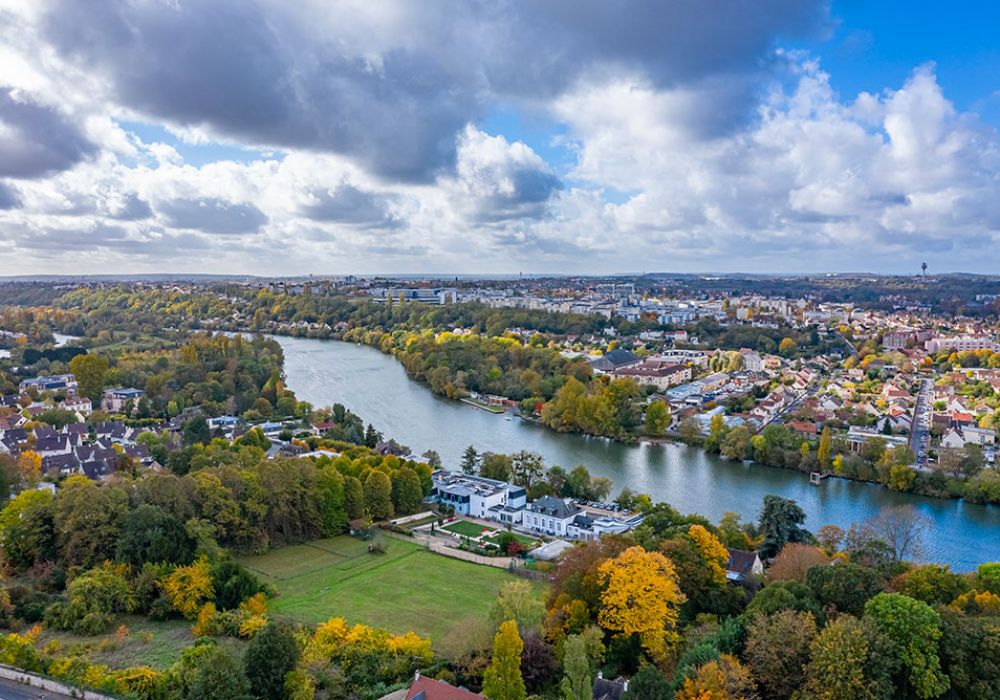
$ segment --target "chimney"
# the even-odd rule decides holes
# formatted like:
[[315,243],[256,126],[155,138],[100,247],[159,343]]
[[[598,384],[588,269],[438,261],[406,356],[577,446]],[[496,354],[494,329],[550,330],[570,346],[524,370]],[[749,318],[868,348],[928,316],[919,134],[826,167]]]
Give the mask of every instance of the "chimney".
[[629,682],[627,679],[624,681],[623,690],[627,693]]
[[414,683],[418,681],[420,681],[419,680],[421,676],[419,669],[414,672]]
[[597,673],[597,679],[603,679],[603,675],[602,671],[599,670]]

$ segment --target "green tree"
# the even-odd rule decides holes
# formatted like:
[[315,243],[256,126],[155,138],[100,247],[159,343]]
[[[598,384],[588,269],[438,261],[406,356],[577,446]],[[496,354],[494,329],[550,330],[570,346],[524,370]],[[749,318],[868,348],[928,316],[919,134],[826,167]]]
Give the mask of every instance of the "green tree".
[[890,639],[901,662],[906,681],[919,698],[936,698],[949,689],[949,679],[941,670],[938,652],[938,644],[941,634],[939,614],[927,604],[898,593],[879,593],[865,604],[864,615],[875,623],[878,629]]
[[423,502],[423,493],[420,479],[414,470],[408,467],[402,467],[393,472],[391,476],[392,502],[396,513],[405,514],[412,514],[419,510]]
[[461,462],[461,466],[462,472],[468,475],[476,474],[479,470],[480,458],[478,453],[474,446],[470,444],[465,450]]
[[7,504],[0,513],[0,543],[6,562],[17,570],[22,571],[42,562],[56,560],[56,533],[53,519],[54,497],[47,491],[30,489],[22,492]]
[[371,470],[364,483],[364,501],[367,514],[373,520],[380,520],[393,516],[392,495],[392,484],[389,476],[380,470]]
[[113,556],[119,533],[119,516],[127,507],[127,496],[123,491],[108,485],[99,486],[83,476],[71,476],[63,485],[53,506],[53,520],[60,557],[65,564],[91,567]]
[[77,380],[79,393],[94,401],[100,400],[102,395],[106,376],[109,370],[109,362],[104,356],[89,353],[84,355],[78,355],[70,361],[70,371]]
[[116,549],[116,558],[137,568],[146,563],[190,564],[194,557],[195,543],[179,520],[156,505],[142,504],[125,515]]
[[282,700],[286,699],[285,686],[285,678],[288,673],[294,670],[300,656],[298,645],[291,631],[271,621],[253,637],[246,651],[244,659],[244,671],[249,682],[253,696],[262,700]]
[[560,686],[563,700],[592,700],[593,683],[590,663],[584,641],[579,635],[571,635],[565,639],[563,650],[563,658],[564,676]]
[[813,641],[811,647],[811,658],[805,669],[805,683],[797,697],[801,700],[891,700],[895,691],[891,678],[897,664],[890,642],[871,625],[849,615],[842,615],[827,625]]
[[364,437],[364,443],[367,447],[372,448],[376,447],[383,437],[381,433],[376,430],[372,424],[369,424],[366,429]]
[[543,602],[529,582],[520,580],[507,582],[501,587],[496,599],[492,602],[489,613],[490,619],[498,629],[504,621],[513,620],[516,624],[518,629],[526,631],[540,629],[545,615],[545,607]]
[[670,423],[670,413],[668,408],[664,401],[652,400],[646,408],[644,420],[644,428],[646,435],[657,437],[663,435]]
[[184,422],[182,429],[182,437],[185,445],[204,444],[208,444],[211,440],[211,433],[206,419],[202,414],[198,414]]
[[652,664],[642,666],[630,681],[627,689],[622,696],[623,700],[661,700],[671,697],[670,686],[663,674]]
[[493,653],[491,662],[483,676],[483,694],[490,700],[526,700],[526,690],[520,668],[520,660],[523,647],[523,642],[518,632],[516,622],[509,620],[501,625],[494,639]]
[[728,431],[723,413],[717,413],[711,418],[708,435],[705,441],[705,449],[710,452],[719,452],[719,451]]
[[813,592],[820,605],[824,607],[831,606],[841,613],[861,615],[866,601],[882,590],[883,582],[876,570],[851,562],[842,562],[832,566],[820,566],[811,568],[806,574],[806,583]]
[[186,696],[186,700],[247,700],[251,699],[250,687],[244,671],[226,650],[213,644],[210,650],[199,656],[195,664],[191,686]]
[[764,497],[762,510],[758,522],[758,526],[763,538],[763,544],[760,550],[761,555],[766,558],[773,558],[788,542],[805,542],[810,538],[809,533],[802,526],[806,518],[805,513],[794,500],[770,495]]
[[347,475],[344,480],[345,508],[349,519],[354,520],[363,517],[365,510],[365,499],[364,488],[361,482],[357,477]]
[[749,456],[751,448],[751,434],[748,428],[744,424],[734,428],[727,433],[721,444],[720,449],[721,454],[730,459],[737,460],[741,460],[745,459]]

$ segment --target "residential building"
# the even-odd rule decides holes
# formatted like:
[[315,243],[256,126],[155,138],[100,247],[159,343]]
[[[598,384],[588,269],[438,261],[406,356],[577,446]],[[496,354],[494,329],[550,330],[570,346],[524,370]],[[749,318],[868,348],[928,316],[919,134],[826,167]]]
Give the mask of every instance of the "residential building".
[[601,356],[590,361],[591,367],[594,371],[601,372],[612,372],[619,369],[639,364],[641,360],[639,357],[630,351],[621,348],[617,348],[608,352]]
[[935,353],[945,350],[955,352],[988,349],[994,351],[1000,350],[1000,346],[989,336],[981,334],[977,335],[970,335],[933,338],[925,342],[925,348],[928,352]]
[[144,391],[136,388],[128,388],[118,387],[104,390],[101,403],[102,410],[115,413],[125,412],[130,407],[135,407],[144,395]]
[[729,555],[726,566],[727,571],[726,575],[728,580],[738,582],[742,582],[747,580],[752,576],[761,576],[764,572],[764,566],[757,552],[734,549],[728,549]]
[[[440,503],[453,506],[456,513],[481,518],[493,517],[490,512],[495,508],[513,513],[524,508],[526,501],[526,493],[524,487],[514,486],[506,482],[440,469],[432,473],[433,486],[431,497]],[[517,520],[510,519],[503,522],[517,523]]]
[[59,375],[41,376],[22,380],[19,385],[21,393],[34,389],[39,392],[52,391],[63,391],[69,393],[75,393],[78,385],[76,380],[73,374],[63,374]]
[[526,506],[522,524],[528,529],[556,536],[569,536],[568,530],[573,521],[583,512],[582,508],[569,499],[561,499],[549,496],[544,496]]
[[670,387],[689,381],[691,377],[691,367],[683,364],[671,364],[656,360],[647,360],[639,364],[615,370],[609,373],[615,378],[628,378],[634,380],[637,384],[652,386],[662,391]]
[[764,369],[764,361],[760,354],[751,350],[744,349],[740,351],[742,359],[742,369],[749,372],[762,372]]
[[963,448],[967,445],[975,445],[982,447],[995,444],[996,440],[996,434],[994,430],[975,427],[954,425],[944,435],[941,443],[943,447],[957,449]]

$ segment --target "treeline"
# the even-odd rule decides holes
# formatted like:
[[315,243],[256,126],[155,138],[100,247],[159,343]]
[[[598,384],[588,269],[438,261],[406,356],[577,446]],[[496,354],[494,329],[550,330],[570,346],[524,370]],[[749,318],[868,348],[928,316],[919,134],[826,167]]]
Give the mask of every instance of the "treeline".
[[[804,528],[805,515],[793,501],[768,496],[756,523],[743,524],[730,513],[717,526],[698,516],[683,515],[666,504],[646,505],[644,524],[629,534],[583,543],[569,550],[554,570],[545,603],[535,600],[526,584],[511,583],[503,587],[491,611],[492,636],[468,635],[447,645],[450,663],[442,677],[482,692],[489,698],[585,698],[599,672],[607,679],[622,675],[630,679],[624,700],[713,700],[717,699],[832,700],[916,698],[993,698],[1000,692],[1000,657],[993,653],[1000,643],[1000,564],[983,564],[976,573],[956,574],[946,566],[909,564],[925,522],[909,508],[886,509],[877,519],[846,531],[827,526],[814,535]],[[730,549],[760,548],[768,566],[762,573],[752,570],[752,552],[744,565],[730,559]]]

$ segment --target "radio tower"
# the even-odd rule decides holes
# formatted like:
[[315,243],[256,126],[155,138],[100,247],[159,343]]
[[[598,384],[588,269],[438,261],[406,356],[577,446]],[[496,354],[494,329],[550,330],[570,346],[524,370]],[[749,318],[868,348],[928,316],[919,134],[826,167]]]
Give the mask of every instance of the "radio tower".
[[926,277],[927,264],[926,262],[922,262],[921,267],[923,276]]

